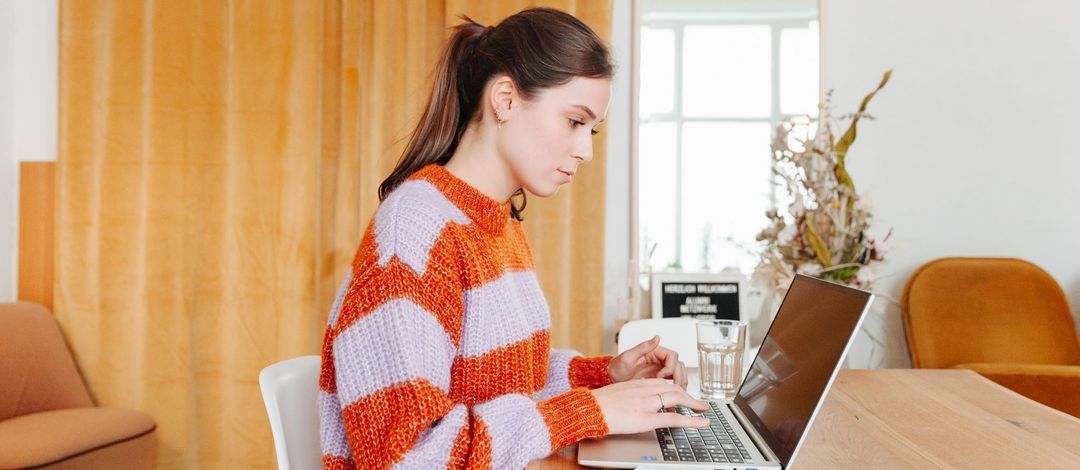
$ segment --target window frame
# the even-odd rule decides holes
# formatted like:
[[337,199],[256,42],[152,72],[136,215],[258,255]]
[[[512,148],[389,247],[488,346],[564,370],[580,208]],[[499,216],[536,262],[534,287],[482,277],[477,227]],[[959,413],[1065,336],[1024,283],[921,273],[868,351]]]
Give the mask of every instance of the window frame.
[[[808,28],[819,19],[817,11],[811,13],[751,14],[742,15],[730,13],[719,15],[682,14],[667,12],[642,12],[639,24],[635,25],[634,38],[635,56],[642,50],[643,29],[671,29],[674,34],[674,74],[672,112],[641,115],[641,59],[636,57],[633,65],[634,95],[632,134],[634,150],[640,149],[641,129],[643,125],[655,123],[675,123],[675,188],[681,187],[683,164],[683,129],[686,122],[725,123],[761,122],[768,123],[773,131],[783,121],[806,114],[781,113],[780,96],[780,60],[781,34],[784,29]],[[770,89],[771,102],[769,117],[690,117],[683,114],[683,43],[686,26],[721,26],[726,25],[761,25],[770,27],[771,82]],[[631,185],[634,199],[632,203],[634,212],[631,245],[635,251],[631,258],[639,261],[637,269],[644,273],[653,272],[653,264],[641,243],[642,215],[640,211],[640,174],[636,171],[640,166],[640,154],[635,151],[631,155],[634,180]],[[665,263],[678,262],[682,270],[689,272],[683,259],[683,191],[676,191],[674,257]],[[770,186],[770,202],[775,205],[777,201],[776,184]],[[817,73],[820,77],[820,23],[818,24],[819,64]],[[669,270],[665,265],[659,265],[657,270]],[[710,270],[719,269],[710,265]]]

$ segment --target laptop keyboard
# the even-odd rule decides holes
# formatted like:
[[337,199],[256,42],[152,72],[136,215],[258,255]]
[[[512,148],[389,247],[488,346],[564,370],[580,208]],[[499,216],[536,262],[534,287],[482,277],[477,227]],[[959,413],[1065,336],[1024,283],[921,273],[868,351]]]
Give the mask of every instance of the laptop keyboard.
[[707,417],[710,421],[710,426],[705,428],[660,428],[655,431],[665,461],[708,462],[741,463],[748,461],[751,457],[749,452],[719,409],[717,404],[710,402],[711,408],[703,413],[698,413],[679,405],[675,411],[685,416]]

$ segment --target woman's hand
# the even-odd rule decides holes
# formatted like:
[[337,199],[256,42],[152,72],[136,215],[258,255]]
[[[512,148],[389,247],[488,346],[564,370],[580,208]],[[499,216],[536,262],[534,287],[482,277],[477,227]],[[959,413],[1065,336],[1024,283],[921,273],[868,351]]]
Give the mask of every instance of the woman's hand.
[[613,382],[617,383],[640,378],[652,378],[671,379],[677,385],[685,390],[687,386],[687,375],[684,364],[678,358],[678,354],[670,349],[659,346],[660,337],[655,335],[652,339],[641,343],[613,358],[606,369]]
[[703,411],[709,408],[709,403],[692,398],[685,390],[665,380],[652,378],[614,383],[592,391],[607,424],[609,434],[628,434],[646,431],[664,427],[686,427],[697,428],[709,426],[708,418],[686,416],[673,412],[657,412],[661,407],[670,408],[681,405],[697,411]]

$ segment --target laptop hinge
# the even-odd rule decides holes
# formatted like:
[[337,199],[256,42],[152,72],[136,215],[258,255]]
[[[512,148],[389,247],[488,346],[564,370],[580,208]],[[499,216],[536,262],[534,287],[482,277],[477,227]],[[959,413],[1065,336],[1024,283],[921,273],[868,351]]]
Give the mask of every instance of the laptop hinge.
[[731,403],[726,403],[728,408],[739,422],[744,430],[767,461],[774,462],[780,462],[779,458],[774,454],[754,427],[738,407]]

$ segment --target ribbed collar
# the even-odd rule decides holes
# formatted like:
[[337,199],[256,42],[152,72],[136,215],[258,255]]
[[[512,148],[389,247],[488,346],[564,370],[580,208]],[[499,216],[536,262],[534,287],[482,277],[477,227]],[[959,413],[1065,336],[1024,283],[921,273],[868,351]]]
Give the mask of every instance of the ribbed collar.
[[507,201],[501,203],[491,198],[451,173],[440,164],[429,164],[413,174],[409,179],[422,179],[431,183],[459,208],[474,222],[490,233],[497,236],[501,235],[510,216],[511,203]]

